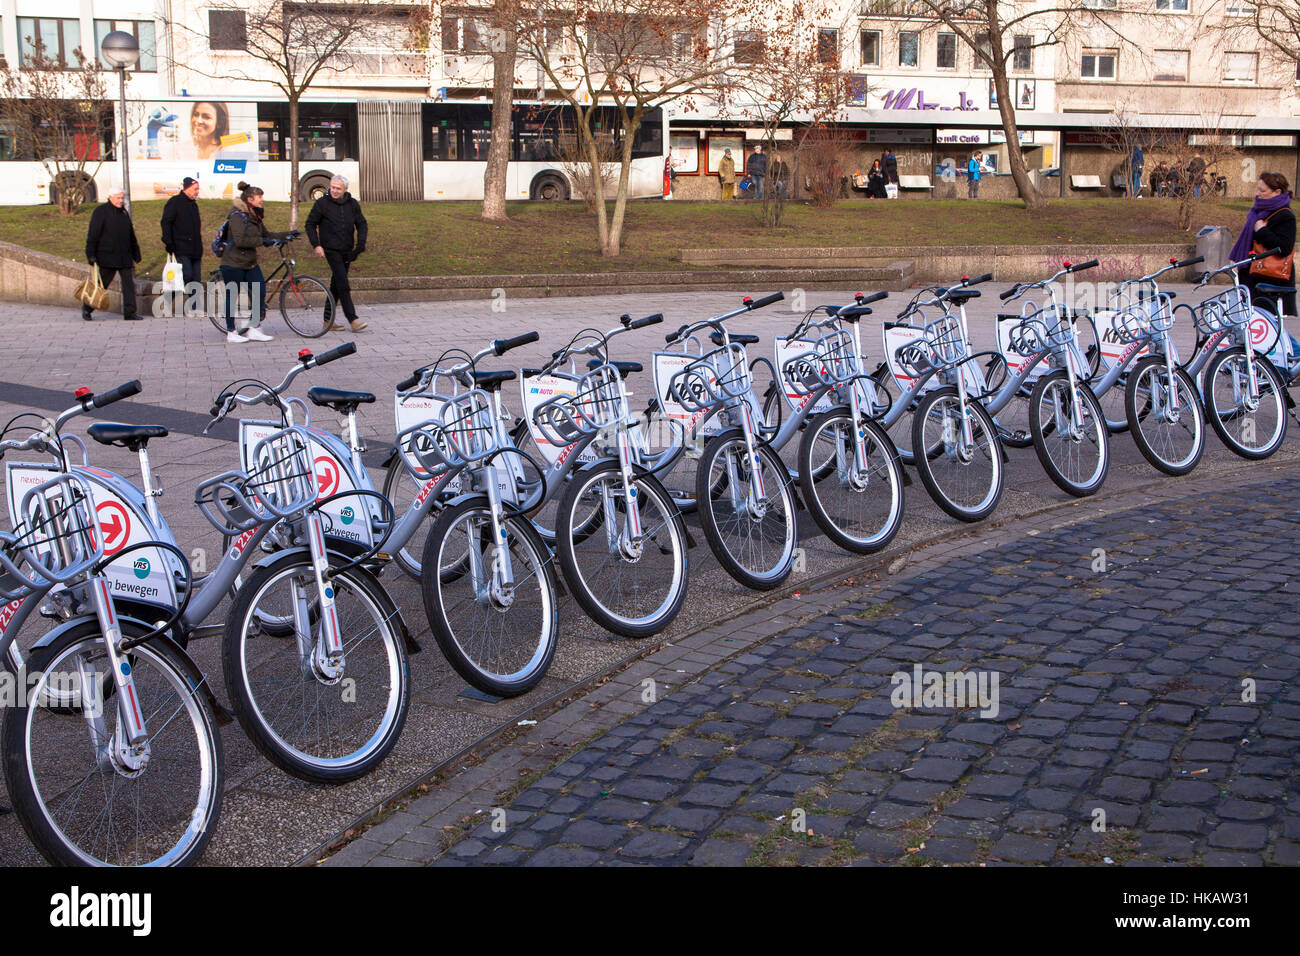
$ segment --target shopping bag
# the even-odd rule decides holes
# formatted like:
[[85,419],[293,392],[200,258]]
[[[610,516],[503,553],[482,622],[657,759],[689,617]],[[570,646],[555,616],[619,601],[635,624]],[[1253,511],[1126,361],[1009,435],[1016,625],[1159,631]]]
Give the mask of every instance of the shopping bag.
[[109,294],[102,284],[99,268],[93,264],[90,268],[91,276],[77,285],[74,296],[79,302],[93,310],[107,310],[109,303]]
[[174,255],[169,254],[162,271],[162,293],[184,293],[184,280],[182,267]]
[[898,199],[898,185],[893,183],[888,183],[885,187],[885,191],[887,199]]

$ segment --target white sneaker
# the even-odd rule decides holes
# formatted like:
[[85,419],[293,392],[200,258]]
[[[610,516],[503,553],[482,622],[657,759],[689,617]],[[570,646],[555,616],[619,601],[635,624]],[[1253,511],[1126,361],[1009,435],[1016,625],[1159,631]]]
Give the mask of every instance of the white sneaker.
[[250,340],[239,332],[231,331],[228,332],[226,341],[231,344],[241,343],[245,343]]
[[252,341],[265,342],[273,341],[274,337],[262,332],[260,328],[250,327],[244,333],[247,339]]

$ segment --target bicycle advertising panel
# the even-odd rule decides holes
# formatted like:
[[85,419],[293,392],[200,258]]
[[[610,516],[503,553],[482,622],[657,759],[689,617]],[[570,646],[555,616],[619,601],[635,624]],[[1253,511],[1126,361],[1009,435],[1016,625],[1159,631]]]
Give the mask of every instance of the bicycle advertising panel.
[[[1034,355],[1026,355],[1013,348],[1011,340],[1012,333],[1021,324],[1023,317],[1016,314],[999,314],[996,318],[997,347],[1007,366],[1007,375],[1009,379],[1018,376]],[[1026,378],[1025,385],[1031,385],[1044,374],[1052,370],[1048,362],[1039,362]]]
[[[348,449],[336,437],[308,427],[310,453],[313,461],[318,490],[317,501],[343,492],[356,490],[360,487],[352,474]],[[322,507],[319,512],[327,518],[326,534],[368,547],[374,544],[370,520],[358,520],[364,513],[376,521],[383,520],[377,505],[369,496],[340,497]],[[241,467],[246,471],[253,470],[252,452],[259,442],[282,430],[284,426],[278,422],[240,420]]]
[[[96,517],[106,558],[135,545],[155,540],[174,545],[175,539],[166,524],[155,526],[149,517],[144,497],[134,486],[116,474],[91,466],[76,466],[71,471],[84,479],[91,489]],[[172,574],[183,574],[184,570],[175,555],[158,548],[138,548],[107,565],[104,571],[112,597],[177,607],[176,582]],[[14,462],[5,464],[10,520],[18,514],[22,498],[28,491],[60,473],[53,465]]]
[[[817,340],[803,339],[786,339],[778,337],[774,344],[774,357],[778,375],[786,402],[796,413],[806,406],[811,396],[806,389],[802,392],[792,384],[786,373],[786,365],[797,357],[816,350]],[[816,370],[812,368],[809,359],[799,363],[795,371],[798,380],[812,384],[815,390],[821,384]],[[834,406],[829,393],[820,399],[808,412],[809,416],[828,410]]]
[[[521,376],[520,381],[524,419],[535,444],[548,464],[556,472],[562,467],[572,453],[575,443],[563,446],[558,446],[547,440],[543,431],[534,420],[534,415],[538,407],[544,403],[560,396],[573,396],[577,394],[578,382],[574,379],[560,375],[547,374],[532,376]],[[597,460],[598,455],[594,447],[589,446],[579,454],[578,462],[583,463]]]
[[[398,434],[425,424],[438,421],[445,403],[441,399],[429,394],[413,394],[405,396],[395,396],[395,425]],[[429,480],[433,476],[422,464],[415,452],[421,442],[428,443],[429,439],[412,434],[403,439],[398,450],[414,474],[422,480]],[[462,490],[462,479],[457,475],[439,493],[460,494]]]
[[[699,361],[700,355],[687,353],[654,352],[653,376],[656,394],[660,407],[668,418],[679,423],[684,429],[688,453],[697,456],[706,439],[722,431],[725,426],[720,416],[715,415],[705,422],[708,411],[689,412],[670,394],[670,385],[674,376],[693,363]],[[703,385],[697,383],[697,398],[702,402],[707,401],[707,396],[703,394]],[[708,372],[710,384],[716,386],[717,377]],[[755,421],[762,421],[761,413],[756,410]]]
[[[890,371],[901,392],[905,393],[916,384],[917,378],[901,365],[897,356],[898,350],[909,345],[916,345],[927,352],[923,329],[911,326],[885,324],[882,328],[883,344],[886,360]],[[943,384],[936,377],[932,377],[921,390],[920,395]]]

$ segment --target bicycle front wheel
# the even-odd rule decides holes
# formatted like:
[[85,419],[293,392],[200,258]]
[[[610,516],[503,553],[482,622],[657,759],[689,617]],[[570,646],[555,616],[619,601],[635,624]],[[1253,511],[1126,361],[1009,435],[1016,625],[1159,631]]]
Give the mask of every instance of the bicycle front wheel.
[[322,336],[330,326],[334,309],[333,299],[326,285],[318,279],[310,276],[289,276],[280,287],[279,308],[286,324],[299,336],[313,338]]
[[583,610],[599,625],[616,634],[636,638],[658,633],[674,619],[685,599],[688,578],[687,539],[680,513],[661,483],[646,474],[633,478],[630,495],[636,503],[641,533],[634,535],[629,522],[629,501],[619,466],[612,460],[580,474],[571,482],[559,507],[556,526],[559,563],[569,589]]
[[[99,623],[87,620],[31,654],[28,672],[32,679],[5,716],[3,731],[5,777],[15,813],[32,841],[50,863],[67,866],[187,865],[199,859],[216,828],[222,797],[222,750],[214,715],[204,694],[198,691],[191,666],[168,644],[147,642],[126,653],[149,736],[141,746],[131,747],[118,733],[121,712]],[[123,636],[131,638],[145,633],[139,626],[123,620]],[[87,713],[85,688],[96,688]]]
[[[296,551],[259,568],[240,589],[223,636],[223,672],[236,714],[247,735],[268,759],[289,774],[312,782],[339,783],[357,779],[372,770],[396,744],[409,707],[409,671],[405,643],[397,625],[398,612],[379,583],[368,572],[356,567],[330,577],[343,651],[337,658],[327,656],[323,645],[320,606],[309,556]],[[266,620],[292,623],[287,634],[265,627]]]
[[1035,387],[1030,403],[1031,427],[1036,452],[1042,465],[1054,483],[1069,494],[1082,498],[1095,493],[1105,481],[1109,462],[1109,433],[1099,405],[1090,388],[1080,380],[1072,392],[1066,371],[1061,369],[1042,377]]
[[1252,361],[1257,398],[1250,397],[1250,378],[1246,354],[1241,346],[1219,352],[1211,359],[1203,381],[1204,411],[1212,428],[1227,447],[1240,457],[1257,460],[1269,457],[1282,445],[1287,429],[1285,387],[1270,361],[1256,354]]
[[1004,479],[1003,452],[993,421],[982,406],[970,399],[966,403],[970,429],[969,439],[964,433],[960,398],[955,386],[946,386],[928,393],[922,398],[912,420],[912,444],[918,473],[935,503],[950,516],[965,522],[981,521],[992,513],[1000,498]]
[[[478,690],[501,697],[519,696],[535,687],[545,675],[556,649],[558,622],[556,588],[551,555],[525,516],[501,515],[502,543],[494,544],[492,513],[486,498],[471,498],[442,512],[429,534],[421,561],[423,598],[432,632],[445,656],[459,675]],[[504,555],[509,555],[510,581],[506,581]]]
[[1130,376],[1126,391],[1126,409],[1135,442],[1146,459],[1160,471],[1175,476],[1187,474],[1197,466],[1204,449],[1204,416],[1194,384],[1183,370],[1173,369],[1174,388],[1169,387],[1169,372],[1163,359],[1152,357],[1140,361]]
[[[799,448],[799,472],[804,501],[817,524],[828,537],[842,548],[860,554],[872,553],[886,547],[901,527],[904,496],[902,470],[889,437],[875,421],[860,415],[857,428],[853,426],[851,409],[842,406],[824,412],[808,424]],[[866,468],[859,473],[854,457],[859,440],[864,448]]]
[[[755,459],[750,459],[743,433],[735,428],[710,439],[699,462],[696,477],[696,493],[702,528],[718,563],[738,582],[754,590],[770,590],[784,581],[791,572],[797,539],[795,504],[786,467],[768,445],[755,445]],[[762,497],[757,496],[756,468],[764,489]]]

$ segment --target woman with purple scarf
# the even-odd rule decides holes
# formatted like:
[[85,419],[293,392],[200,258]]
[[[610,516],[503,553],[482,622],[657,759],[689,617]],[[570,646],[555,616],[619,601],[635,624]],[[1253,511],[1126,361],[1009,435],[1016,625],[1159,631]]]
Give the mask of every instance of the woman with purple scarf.
[[[1238,261],[1251,255],[1253,242],[1259,242],[1264,249],[1278,248],[1282,256],[1288,256],[1294,249],[1297,227],[1296,217],[1290,208],[1291,196],[1288,180],[1281,173],[1266,172],[1258,179],[1255,201],[1248,215],[1244,226],[1231,251],[1230,261]],[[1277,297],[1255,292],[1259,283],[1295,287],[1294,269],[1291,278],[1284,280],[1250,275],[1249,266],[1243,266],[1238,277],[1242,284],[1250,289],[1252,302],[1273,313],[1277,305]],[[1281,298],[1285,315],[1296,316],[1296,299],[1293,293]]]

